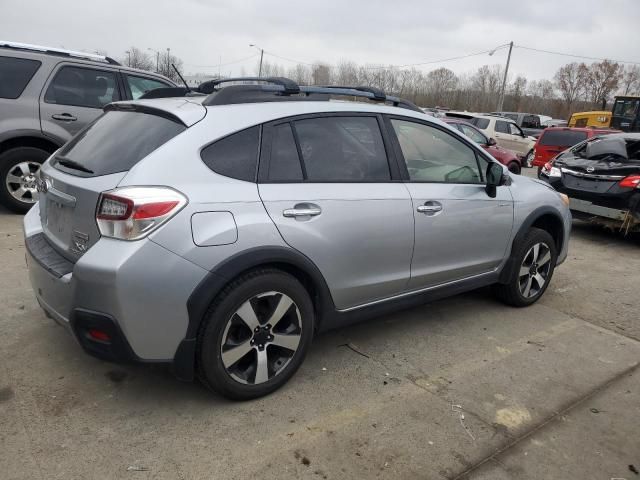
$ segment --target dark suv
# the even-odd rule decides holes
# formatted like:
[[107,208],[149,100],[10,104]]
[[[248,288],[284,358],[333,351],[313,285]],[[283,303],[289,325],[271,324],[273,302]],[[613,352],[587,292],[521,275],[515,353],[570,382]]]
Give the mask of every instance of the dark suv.
[[160,75],[125,67],[108,57],[84,53],[23,44],[0,42],[0,203],[17,212],[26,212],[35,202],[35,174],[43,162],[55,151],[86,125],[103,113],[102,108],[113,101],[137,99],[146,92],[155,88],[176,86],[170,80]]

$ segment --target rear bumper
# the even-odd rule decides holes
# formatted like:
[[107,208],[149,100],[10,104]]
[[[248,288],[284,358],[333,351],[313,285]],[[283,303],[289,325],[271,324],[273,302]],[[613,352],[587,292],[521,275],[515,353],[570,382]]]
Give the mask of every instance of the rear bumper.
[[[31,284],[39,304],[51,318],[71,331],[87,353],[111,361],[131,361],[171,362],[181,341],[185,338],[188,324],[187,301],[191,293],[206,274],[205,270],[147,239],[131,242],[103,238],[98,241],[74,264],[64,265],[64,258],[49,246],[42,233],[37,204],[24,217],[26,256]],[[96,342],[86,336],[87,329],[94,327],[107,332],[113,340],[108,344]]]

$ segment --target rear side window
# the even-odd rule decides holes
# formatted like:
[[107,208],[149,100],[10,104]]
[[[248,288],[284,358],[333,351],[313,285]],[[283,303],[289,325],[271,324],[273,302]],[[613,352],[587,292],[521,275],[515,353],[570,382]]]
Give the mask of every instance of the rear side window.
[[587,138],[587,132],[563,130],[544,130],[539,141],[539,145],[544,146],[548,146],[569,147],[579,143]]
[[103,108],[106,104],[120,100],[115,72],[68,66],[63,66],[56,74],[45,94],[45,102],[63,105],[96,108]]
[[215,172],[222,175],[240,180],[255,182],[260,140],[260,126],[255,126],[228,136],[204,148],[201,152],[201,158],[208,167]]
[[100,176],[129,170],[142,159],[162,145],[186,129],[182,123],[163,116],[140,112],[108,111],[76,136],[60,150],[53,164],[56,168],[75,175],[84,176]]
[[293,124],[303,162],[304,173],[308,181],[317,182],[377,182],[390,180],[390,172],[383,141],[377,119],[373,117],[344,117],[340,116],[306,119],[297,121]]
[[478,128],[484,130],[489,126],[489,121],[488,119],[480,118],[472,118],[468,121]]
[[21,95],[29,82],[40,66],[41,62],[33,60],[8,57],[0,57],[0,98],[15,99]]

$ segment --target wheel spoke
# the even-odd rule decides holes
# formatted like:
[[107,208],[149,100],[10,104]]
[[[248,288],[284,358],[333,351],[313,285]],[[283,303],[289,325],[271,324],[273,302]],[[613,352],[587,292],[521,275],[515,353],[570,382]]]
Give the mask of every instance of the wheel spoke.
[[266,348],[261,351],[257,349],[257,364],[255,377],[254,382],[256,384],[268,381],[268,367],[267,350]]
[[522,277],[528,275],[530,271],[530,267],[524,266],[524,265],[520,267],[519,276],[520,277]]
[[273,329],[287,312],[293,303],[292,299],[287,296],[283,294],[281,296],[277,306],[271,317],[267,323],[271,325]]
[[22,199],[26,193],[28,191],[22,186],[19,187],[11,192],[14,197],[18,199]]
[[544,255],[543,254],[538,262],[538,265],[541,266],[545,264],[550,261],[551,257],[550,251],[547,251]]
[[6,178],[6,182],[12,184],[21,184],[22,179],[18,176],[11,173],[8,173]]
[[532,283],[532,277],[527,278],[527,282],[523,291],[523,295],[526,297],[528,297],[531,289]]
[[30,169],[29,164],[25,162],[18,164],[17,166],[23,174],[24,175],[29,175],[32,173]]
[[535,244],[532,249],[533,251],[533,263],[536,263],[539,255],[539,250],[540,244]]
[[538,287],[540,290],[543,286],[545,282],[545,280],[543,276],[539,273],[533,276],[533,277],[538,285]]
[[242,358],[253,349],[249,341],[244,342],[244,343],[225,351],[221,353],[223,363],[226,368],[229,368]]
[[256,328],[260,326],[258,319],[252,305],[248,299],[240,308],[236,313],[241,319],[252,331]]
[[278,346],[294,351],[296,351],[300,342],[301,336],[297,334],[288,335],[282,334],[274,334],[274,339],[272,340],[272,344]]

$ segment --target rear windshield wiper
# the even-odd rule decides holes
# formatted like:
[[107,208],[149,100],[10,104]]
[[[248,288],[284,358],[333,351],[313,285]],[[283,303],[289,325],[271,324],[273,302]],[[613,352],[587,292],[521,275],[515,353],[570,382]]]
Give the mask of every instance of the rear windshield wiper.
[[68,168],[78,170],[86,173],[93,174],[94,172],[81,164],[75,161],[61,156],[57,156],[56,159],[57,163]]

